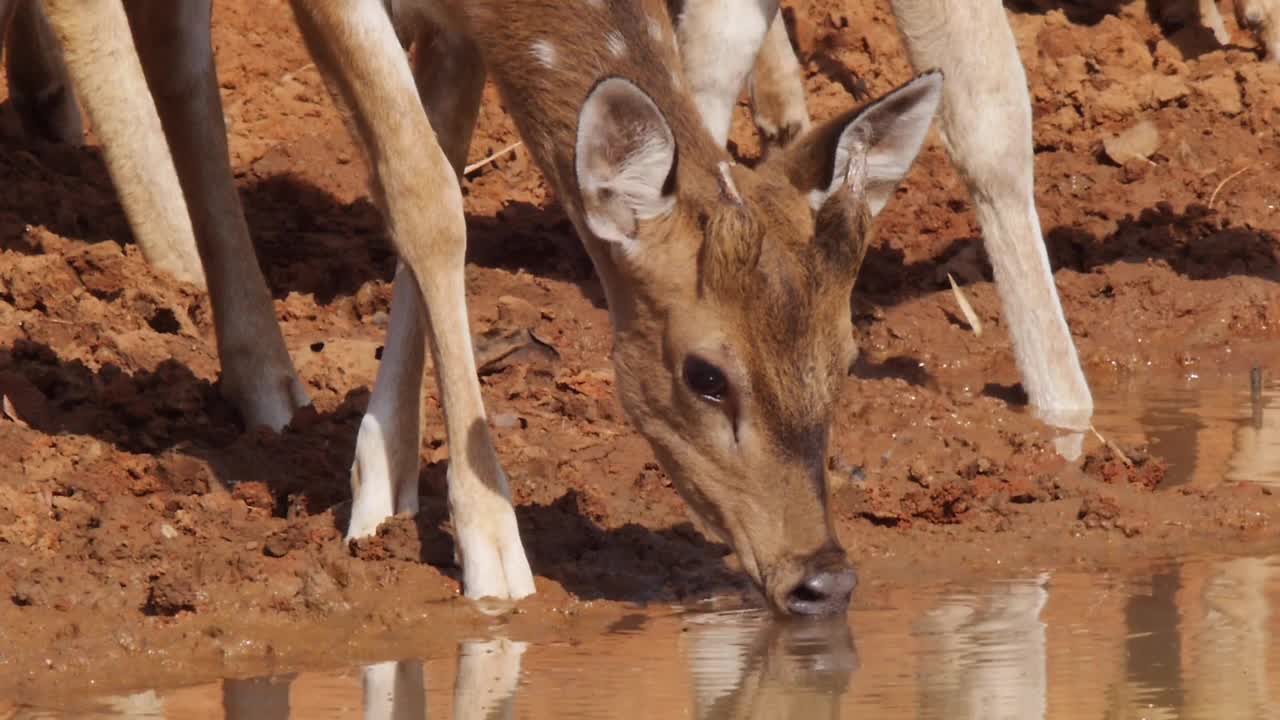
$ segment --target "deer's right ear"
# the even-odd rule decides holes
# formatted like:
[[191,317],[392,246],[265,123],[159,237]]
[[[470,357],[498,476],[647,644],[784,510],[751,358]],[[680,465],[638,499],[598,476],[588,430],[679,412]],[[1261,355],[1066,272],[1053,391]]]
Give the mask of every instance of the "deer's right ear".
[[656,218],[670,211],[675,203],[669,179],[675,167],[676,147],[671,129],[654,101],[634,84],[621,78],[610,78],[598,83],[588,96],[579,115],[576,143],[575,169],[585,220],[591,232],[600,239],[618,244],[625,251],[634,251],[639,222]]

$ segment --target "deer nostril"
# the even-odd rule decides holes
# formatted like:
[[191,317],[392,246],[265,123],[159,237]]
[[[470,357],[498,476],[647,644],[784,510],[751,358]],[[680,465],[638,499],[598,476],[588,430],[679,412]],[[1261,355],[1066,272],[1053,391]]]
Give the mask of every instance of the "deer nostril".
[[810,616],[823,616],[840,614],[847,610],[852,592],[857,582],[856,573],[849,567],[822,569],[809,575],[787,594],[786,610],[792,614]]

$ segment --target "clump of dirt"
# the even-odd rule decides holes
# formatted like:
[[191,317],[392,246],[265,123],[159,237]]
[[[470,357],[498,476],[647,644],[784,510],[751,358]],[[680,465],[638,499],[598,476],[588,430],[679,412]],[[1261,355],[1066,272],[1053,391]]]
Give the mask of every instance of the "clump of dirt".
[[1126,451],[1108,444],[1085,458],[1083,468],[1087,474],[1109,484],[1129,484],[1148,489],[1155,489],[1162,483],[1168,470],[1168,463],[1143,451]]
[[[316,405],[283,432],[245,431],[219,392],[211,310],[205,294],[151,270],[135,248],[96,147],[66,148],[21,138],[6,105],[0,121],[0,469],[0,689],[67,689],[125,664],[142,675],[182,666],[229,673],[256,661],[281,669],[323,653],[367,653],[380,637],[489,624],[448,603],[459,591],[445,491],[447,448],[435,386],[426,387],[420,513],[391,519],[370,539],[344,544],[354,438],[381,355],[395,262],[366,191],[368,174],[282,3],[227,0],[215,8],[215,42],[236,178],[289,348]],[[1166,488],[1164,460],[1125,449],[1125,458],[1086,436],[1084,461],[1067,462],[1054,453],[1054,436],[1028,415],[968,193],[935,137],[880,222],[853,298],[854,332],[863,356],[848,381],[831,436],[832,501],[839,533],[861,567],[860,603],[884,584],[1049,565],[1114,563],[1116,542],[1130,557],[1275,540],[1275,498],[1252,485]],[[1280,291],[1274,215],[1280,66],[1262,63],[1249,35],[1231,26],[1237,44],[1221,50],[1188,29],[1157,27],[1142,4],[1042,3],[1010,11],[1034,102],[1038,204],[1065,309],[1096,392],[1137,371],[1154,377],[1215,367],[1280,334]],[[609,318],[589,261],[526,152],[519,148],[464,179],[469,228],[468,305],[483,367],[482,388],[540,593],[513,620],[552,626],[597,602],[696,601],[710,595],[751,593],[727,548],[691,525],[683,504],[614,399]],[[790,29],[803,58],[811,113],[821,121],[912,76],[886,2],[786,2]],[[471,153],[473,161],[511,144],[516,135],[495,91],[488,87]],[[1144,122],[1156,130],[1144,158],[1112,162],[1102,144]],[[748,163],[759,150],[745,107],[739,109],[732,147]],[[974,336],[953,302],[947,274],[961,283],[986,332]]]

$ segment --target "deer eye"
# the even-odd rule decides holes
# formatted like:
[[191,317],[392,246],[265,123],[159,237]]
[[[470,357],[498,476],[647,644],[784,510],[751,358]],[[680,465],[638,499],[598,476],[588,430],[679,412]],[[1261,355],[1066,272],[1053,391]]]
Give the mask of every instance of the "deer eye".
[[727,397],[729,390],[729,385],[725,375],[721,370],[705,360],[696,356],[689,356],[684,360],[683,373],[684,381],[693,392],[712,402],[721,402]]

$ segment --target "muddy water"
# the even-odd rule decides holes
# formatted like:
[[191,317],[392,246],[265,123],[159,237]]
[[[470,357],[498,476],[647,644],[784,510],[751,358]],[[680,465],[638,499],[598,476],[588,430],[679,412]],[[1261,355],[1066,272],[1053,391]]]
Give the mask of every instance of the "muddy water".
[[1093,423],[1104,435],[1124,446],[1147,445],[1152,453],[1166,461],[1169,467],[1162,489],[1184,485],[1207,487],[1225,481],[1250,482],[1280,489],[1280,377],[1270,372],[1242,370],[1223,374],[1191,371],[1162,379],[1104,388],[1097,395],[1098,406]]
[[846,622],[777,623],[753,611],[702,613],[650,610],[620,615],[609,632],[582,643],[525,643],[501,637],[477,638],[444,655],[270,678],[231,680],[177,689],[146,690],[130,696],[57,698],[0,712],[3,718],[288,718],[489,718],[835,718],[1263,718],[1276,716],[1274,701],[1280,698],[1280,638],[1273,606],[1280,601],[1280,558],[1206,557],[1126,573],[1093,575],[1048,573],[982,585],[890,589],[873,598],[864,595]]

